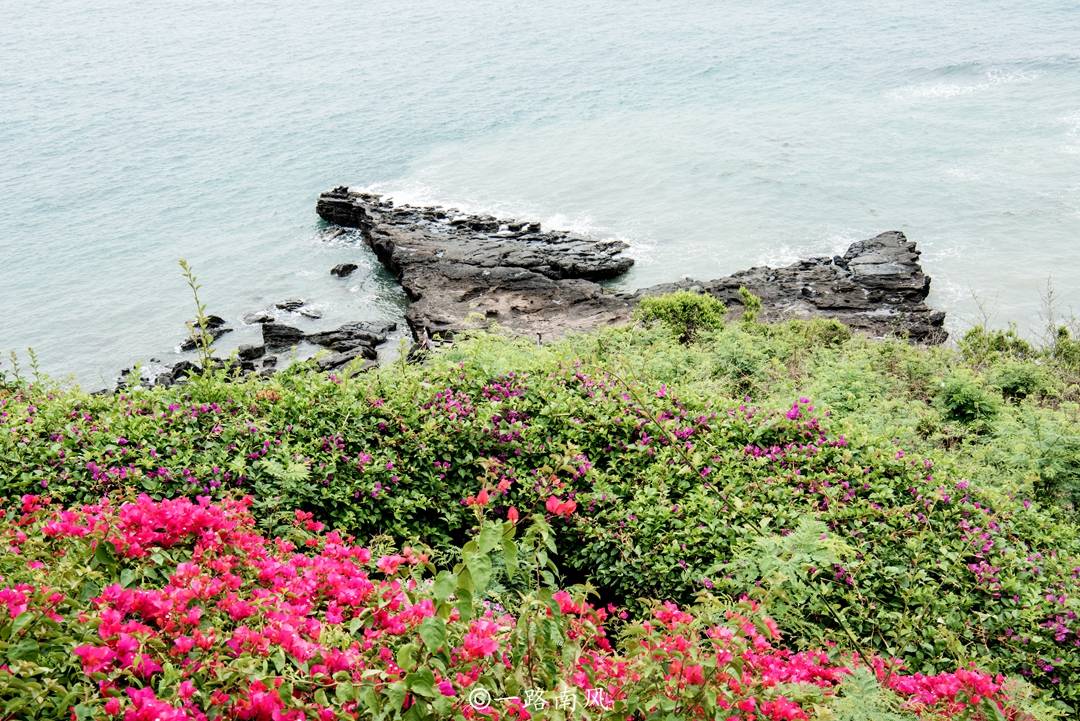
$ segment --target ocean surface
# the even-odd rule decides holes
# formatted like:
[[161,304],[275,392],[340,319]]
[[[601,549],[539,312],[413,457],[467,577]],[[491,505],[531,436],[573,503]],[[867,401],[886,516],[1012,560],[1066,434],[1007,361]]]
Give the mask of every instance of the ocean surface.
[[[241,328],[221,339],[222,349],[257,339],[257,329],[241,327],[240,315],[297,295],[324,312],[323,320],[291,319],[309,330],[350,320],[399,317],[405,298],[368,251],[348,241],[323,241],[313,204],[320,191],[339,184],[368,187],[399,199],[507,214],[630,242],[637,266],[619,285],[630,288],[689,275],[708,279],[754,265],[842,251],[851,241],[900,228],[921,246],[935,306],[947,311],[954,333],[984,318],[1037,336],[1046,324],[1041,298],[1051,283],[1059,316],[1080,310],[1080,6],[1073,0],[944,0],[899,4],[873,0],[718,2],[440,0],[283,2],[56,0],[0,4],[0,350],[35,350],[45,371],[96,388],[111,384],[118,370],[141,358],[171,361],[193,310],[176,259],[192,262],[209,309]],[[349,260],[362,265],[347,281],[329,277],[329,267]]]

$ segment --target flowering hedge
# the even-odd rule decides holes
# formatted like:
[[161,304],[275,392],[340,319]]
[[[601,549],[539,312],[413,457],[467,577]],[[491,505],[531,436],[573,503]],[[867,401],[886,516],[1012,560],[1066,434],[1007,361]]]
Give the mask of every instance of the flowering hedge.
[[783,648],[777,626],[750,601],[731,608],[655,606],[646,621],[624,622],[616,640],[604,627],[620,615],[587,603],[580,588],[557,591],[533,584],[509,611],[485,599],[493,568],[530,577],[544,567],[549,529],[541,517],[522,532],[523,522],[487,522],[460,554],[456,569],[435,574],[425,550],[374,553],[298,511],[286,537],[269,538],[258,532],[248,500],[213,503],[206,499],[108,501],[63,510],[42,497],[28,496],[0,528],[4,549],[0,559],[0,719],[122,719],[126,721],[229,719],[284,721],[377,718],[553,719],[720,718],[735,721],[849,718],[856,709],[867,718],[1029,719],[1025,692],[1000,677],[965,668],[930,676],[910,673],[875,656],[866,666],[819,649],[796,652]]
[[[558,561],[569,583],[591,583],[605,603],[640,611],[651,598],[689,604],[703,591],[729,602],[746,595],[764,602],[797,648],[813,648],[835,639],[852,650],[902,657],[912,670],[932,675],[969,664],[1027,678],[1063,703],[1080,704],[1080,530],[1045,490],[1080,476],[1076,392],[1049,362],[1011,355],[995,367],[994,346],[971,356],[859,339],[834,323],[729,326],[683,346],[657,330],[614,329],[539,348],[489,336],[462,341],[417,366],[400,363],[357,377],[290,371],[268,380],[235,382],[199,377],[184,387],[93,396],[49,385],[0,381],[0,495],[16,506],[22,494],[47,493],[65,503],[94,502],[107,492],[144,492],[154,497],[250,495],[260,531],[273,537],[290,529],[296,508],[361,538],[385,534],[400,543],[419,537],[442,554],[467,541],[479,506],[498,519],[547,514],[559,541]],[[1046,384],[992,383],[1002,372],[1046,375]],[[964,406],[975,392],[978,407],[995,409],[972,423]],[[815,543],[815,522],[831,532],[831,545]]]

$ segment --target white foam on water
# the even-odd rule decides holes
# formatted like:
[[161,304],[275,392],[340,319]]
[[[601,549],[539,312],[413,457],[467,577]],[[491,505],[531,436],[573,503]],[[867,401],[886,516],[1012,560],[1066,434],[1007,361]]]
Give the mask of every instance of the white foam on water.
[[942,82],[910,85],[888,91],[886,96],[893,101],[911,101],[945,99],[974,95],[998,86],[1035,81],[1041,76],[1040,72],[1029,70],[1007,70],[999,68],[988,69],[981,81],[968,83]]
[[456,210],[466,214],[489,215],[502,219],[509,219],[541,223],[542,231],[565,231],[595,239],[616,239],[628,243],[632,249],[642,250],[650,246],[648,242],[640,242],[598,223],[588,213],[570,214],[555,212],[549,214],[529,203],[458,195],[440,190],[427,183],[413,180],[391,182],[380,182],[355,188],[359,192],[377,193],[391,199],[396,206],[428,207],[433,206]]
[[982,174],[965,167],[960,166],[948,167],[943,171],[944,175],[950,178],[963,181],[977,181],[982,179]]
[[844,254],[852,243],[871,237],[872,234],[861,233],[852,230],[828,234],[819,241],[795,244],[784,244],[771,248],[757,256],[755,264],[776,267],[786,266],[811,257],[831,257]]

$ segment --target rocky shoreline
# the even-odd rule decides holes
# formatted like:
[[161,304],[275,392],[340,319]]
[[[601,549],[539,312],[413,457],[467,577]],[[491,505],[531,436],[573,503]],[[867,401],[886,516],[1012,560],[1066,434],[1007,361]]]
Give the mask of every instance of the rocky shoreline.
[[[900,336],[917,343],[936,344],[945,341],[944,314],[925,305],[931,281],[921,268],[917,245],[895,230],[852,244],[843,256],[810,258],[781,268],[759,266],[721,278],[703,281],[685,279],[629,292],[613,291],[600,283],[624,274],[633,264],[622,241],[587,238],[564,231],[544,231],[539,223],[462,213],[453,208],[397,206],[388,198],[339,187],[319,195],[316,213],[333,226],[331,237],[353,227],[383,265],[397,278],[410,301],[404,316],[419,350],[462,331],[494,324],[541,342],[567,334],[627,322],[641,298],[679,290],[708,293],[724,301],[734,318],[744,311],[739,289],[745,287],[762,300],[762,319],[830,317],[875,337]],[[236,374],[272,374],[282,369],[278,355],[302,343],[326,350],[309,362],[320,371],[333,371],[361,358],[357,373],[374,365],[378,348],[397,327],[391,323],[351,322],[329,330],[308,332],[282,321],[282,314],[317,320],[322,313],[298,297],[243,315],[243,324],[261,326],[262,345],[240,345],[233,360],[214,358],[213,363]],[[181,382],[199,367],[189,359],[132,377],[132,368],[121,372],[118,389],[135,382],[151,385],[169,385]],[[223,318],[209,315],[205,331],[212,341],[232,330]],[[332,276],[346,277],[358,268],[356,263],[340,263],[329,270]],[[193,351],[198,344],[190,337],[181,342],[180,351]]]
[[379,195],[353,191],[342,185],[319,196],[316,213],[328,223],[356,228],[385,267],[397,277],[411,301],[405,317],[415,339],[449,338],[458,332],[494,322],[515,333],[546,340],[568,333],[627,321],[641,297],[684,289],[709,293],[724,301],[735,317],[743,312],[738,288],[745,287],[762,299],[762,319],[831,317],[873,336],[901,336],[918,343],[935,344],[945,341],[944,314],[925,305],[931,281],[921,268],[917,246],[896,230],[851,245],[843,256],[812,258],[781,268],[759,266],[722,278],[704,281],[686,280],[649,287],[632,293],[614,292],[597,282],[619,276],[631,267],[634,261],[623,254],[627,244],[617,240],[595,240],[560,231],[543,231],[538,223],[467,214],[445,208],[400,206]]

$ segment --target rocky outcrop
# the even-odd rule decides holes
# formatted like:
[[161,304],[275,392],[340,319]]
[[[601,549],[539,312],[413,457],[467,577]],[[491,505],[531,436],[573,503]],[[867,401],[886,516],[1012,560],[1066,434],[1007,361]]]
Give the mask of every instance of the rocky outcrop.
[[925,304],[931,280],[922,270],[916,245],[896,230],[851,245],[843,256],[812,258],[779,268],[760,266],[722,278],[704,282],[688,280],[646,288],[628,296],[632,300],[682,289],[700,290],[723,300],[737,316],[743,311],[738,288],[745,287],[762,300],[762,319],[767,320],[820,317],[835,318],[854,328],[876,336],[893,335],[907,337],[916,342],[934,344],[943,342],[948,335],[943,327],[945,313],[931,308]]
[[542,232],[538,224],[500,220],[487,216],[466,215],[448,209],[399,207],[377,195],[352,193],[343,187],[321,195],[317,208],[320,216],[331,222],[356,227],[384,265],[396,275],[412,302],[405,313],[407,321],[416,338],[449,336],[464,329],[495,321],[518,333],[548,337],[624,320],[630,311],[630,302],[600,286],[596,281],[615,277],[626,271],[634,262],[622,254],[626,244],[616,240],[597,241],[559,231]]
[[925,344],[944,341],[943,314],[925,305],[931,279],[923,273],[915,244],[895,230],[852,245],[842,257],[808,259],[782,268],[759,267],[710,281],[685,280],[628,293],[615,293],[596,282],[623,274],[634,262],[623,254],[626,244],[616,240],[594,240],[559,231],[541,231],[540,224],[460,213],[450,208],[395,206],[389,199],[340,187],[320,195],[316,210],[325,221],[359,229],[363,238],[383,264],[396,275],[412,302],[405,317],[416,339],[449,336],[462,330],[494,322],[512,331],[541,339],[628,320],[635,304],[643,297],[684,288],[707,292],[725,301],[736,316],[741,310],[738,288],[743,285],[762,299],[764,319],[832,317],[875,336],[900,335]]

